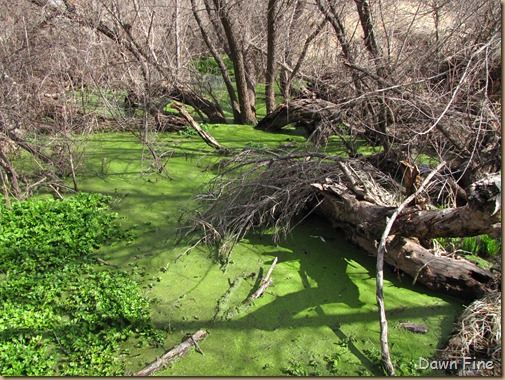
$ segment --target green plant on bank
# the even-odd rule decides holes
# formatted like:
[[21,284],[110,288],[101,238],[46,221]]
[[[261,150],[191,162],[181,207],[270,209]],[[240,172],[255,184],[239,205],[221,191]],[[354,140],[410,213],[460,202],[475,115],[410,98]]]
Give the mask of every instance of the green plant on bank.
[[[199,73],[203,74],[219,76],[221,75],[221,73],[217,63],[214,58],[204,58],[199,60],[193,61]],[[226,56],[222,56],[223,62],[224,62],[228,72],[233,76],[233,64],[231,60]]]
[[245,144],[245,147],[261,149],[263,149],[267,148],[267,145],[264,143],[260,141],[250,141]]
[[80,194],[75,197],[71,197],[63,202],[55,200],[16,202],[12,204],[12,210],[0,205],[0,253],[2,260],[0,264],[0,270],[6,272],[10,270],[23,271],[27,273],[43,273],[48,269],[56,269],[74,260],[88,258],[96,248],[109,241],[131,238],[131,232],[124,232],[116,222],[118,215],[114,213],[106,213],[112,198],[98,194]]
[[493,239],[487,235],[479,235],[481,236],[468,237],[464,238],[461,244],[461,249],[484,257],[495,257],[499,253],[501,248],[501,244],[497,240]]
[[482,268],[489,269],[493,264],[487,260],[492,259],[501,251],[501,242],[492,238],[487,235],[479,235],[481,236],[476,236],[461,238],[437,238],[436,240],[447,252],[457,252],[464,255],[463,256],[467,259],[472,261]]
[[[288,366],[281,368],[281,372],[287,375],[294,376],[340,376],[348,374],[342,369],[342,365],[345,360],[344,356],[349,353],[348,342],[342,341],[336,343],[337,347],[337,350],[331,354],[324,355],[322,361],[315,353],[310,353],[307,365],[300,361],[294,360],[290,360]],[[364,368],[360,371],[364,375],[372,375]]]
[[[392,356],[392,362],[397,376],[402,376],[409,377],[414,376],[429,375],[429,370],[422,370],[418,369],[415,360],[401,353],[397,353],[393,352],[391,356]],[[388,375],[386,371],[383,367],[381,357],[381,352],[379,348],[375,347],[372,347],[364,350],[365,355],[368,357],[373,364],[384,371],[384,375]]]
[[[197,131],[193,128],[188,126],[178,131],[178,134],[181,136],[188,138],[190,138],[198,135]],[[199,126],[205,131],[209,131],[210,127],[208,124],[203,123]]]
[[120,344],[130,339],[138,339],[157,346],[163,343],[164,334],[153,326],[150,320],[150,304],[137,283],[124,272],[105,270],[90,263],[95,249],[112,240],[128,238],[129,233],[122,230],[116,222],[117,215],[106,211],[112,198],[98,194],[80,194],[64,201],[44,200],[31,200],[13,204],[11,209],[0,205],[0,298],[4,300],[0,314],[0,373],[4,376],[43,376],[52,375],[77,376],[120,375],[124,373],[124,359],[121,355]]
[[305,377],[309,375],[305,367],[301,362],[294,360],[290,360],[289,362],[289,366],[281,368],[281,372],[287,375],[292,376],[301,376]]

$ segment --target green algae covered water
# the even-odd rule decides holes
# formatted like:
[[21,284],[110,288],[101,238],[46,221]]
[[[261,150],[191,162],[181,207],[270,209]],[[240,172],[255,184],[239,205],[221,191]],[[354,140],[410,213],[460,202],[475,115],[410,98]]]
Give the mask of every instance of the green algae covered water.
[[[156,144],[157,150],[166,151],[166,167],[172,179],[161,176],[149,166],[148,153],[131,134],[104,133],[91,136],[78,180],[81,191],[106,193],[115,197],[115,211],[119,213],[125,226],[134,227],[136,239],[102,249],[99,254],[103,259],[140,276],[143,287],[152,300],[152,317],[155,324],[167,332],[165,346],[161,348],[140,347],[133,342],[125,347],[130,353],[127,365],[127,374],[137,371],[179,343],[188,334],[204,328],[210,335],[199,344],[203,354],[195,351],[155,375],[162,376],[273,376],[294,375],[338,376],[383,375],[380,365],[379,324],[375,295],[375,260],[349,243],[323,219],[311,217],[295,228],[286,241],[276,246],[268,234],[248,236],[235,248],[230,265],[224,272],[209,251],[199,247],[184,255],[188,246],[174,244],[181,213],[189,200],[212,175],[207,166],[219,159],[198,137],[186,137],[174,134],[159,134]],[[430,292],[419,286],[411,286],[412,280],[389,270],[385,274],[385,300],[390,330],[389,340],[392,357],[399,375],[424,375],[428,373],[417,368],[420,358],[431,358],[447,341],[453,325],[462,308],[459,301]],[[211,126],[209,132],[224,146],[238,149],[245,146],[276,146],[290,142],[302,146],[305,139],[294,131],[278,134],[266,134],[245,126]],[[267,271],[276,256],[279,261],[272,274],[273,284],[249,309],[239,307],[253,289],[258,273]],[[428,328],[428,334],[417,334],[398,328],[401,322],[424,323]],[[336,143],[326,149],[339,149]]]

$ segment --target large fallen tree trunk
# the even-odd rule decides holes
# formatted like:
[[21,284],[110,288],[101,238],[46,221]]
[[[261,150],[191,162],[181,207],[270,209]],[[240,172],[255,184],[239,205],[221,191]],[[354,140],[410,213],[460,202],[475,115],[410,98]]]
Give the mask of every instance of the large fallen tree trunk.
[[[436,256],[416,241],[407,237],[422,239],[438,237],[457,237],[472,236],[486,233],[495,235],[501,228],[501,217],[498,212],[501,208],[501,178],[499,174],[494,174],[474,184],[469,190],[469,203],[462,207],[443,210],[431,210],[421,211],[416,207],[408,208],[399,214],[391,231],[394,236],[390,237],[387,242],[387,253],[384,258],[386,262],[405,273],[409,274],[414,280],[430,288],[463,298],[472,299],[482,297],[493,278],[491,273],[480,268],[467,260]],[[318,211],[328,219],[337,227],[343,227],[351,240],[372,255],[377,255],[377,242],[385,228],[388,220],[396,208],[387,206],[381,206],[362,199],[364,195],[354,193],[341,184],[314,183],[314,187],[321,191],[325,198],[318,207]]]
[[[437,256],[414,240],[397,236],[388,238],[386,246],[387,253],[384,258],[386,263],[398,270],[409,275],[414,283],[419,283],[433,290],[465,299],[477,299],[483,296],[494,279],[491,273],[464,259],[445,256]],[[371,255],[375,256],[377,252],[376,243],[359,234],[349,235],[352,241]]]
[[[462,237],[486,234],[497,236],[501,228],[501,216],[498,212],[501,208],[501,178],[499,174],[494,174],[476,183],[470,187],[468,203],[464,206],[455,208],[423,210],[416,206],[407,208],[399,215],[391,233],[405,237],[416,237],[422,239],[441,237]],[[378,239],[386,225],[387,219],[393,212],[395,207],[379,205],[363,198],[363,194],[350,191],[347,187],[340,184],[317,183],[312,185],[323,193],[328,201],[326,203],[327,213],[335,222],[350,224],[354,226],[369,239]]]
[[[277,152],[268,153],[249,150],[230,160],[225,171],[226,177],[218,178],[208,193],[200,197],[201,210],[195,220],[197,230],[200,225],[207,233],[203,238],[207,243],[220,245],[223,257],[228,257],[235,243],[256,227],[275,229],[278,241],[289,232],[294,221],[313,211],[323,214],[335,227],[344,230],[350,239],[370,254],[376,255],[378,242],[385,228],[387,221],[402,201],[401,186],[368,163],[365,159],[349,159],[327,156],[317,153],[292,153],[284,155]],[[400,212],[387,241],[385,261],[401,272],[411,276],[413,281],[444,293],[466,299],[474,299],[482,296],[493,282],[493,274],[464,259],[435,254],[435,250],[425,248],[419,241],[442,236],[470,236],[495,233],[501,229],[500,176],[496,173],[476,183],[466,190],[469,200],[465,206],[444,210],[435,209],[427,210],[417,207],[409,207]]]

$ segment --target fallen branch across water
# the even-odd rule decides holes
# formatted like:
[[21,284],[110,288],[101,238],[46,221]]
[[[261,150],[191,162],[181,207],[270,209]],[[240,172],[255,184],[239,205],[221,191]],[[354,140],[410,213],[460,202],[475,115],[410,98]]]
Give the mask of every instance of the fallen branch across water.
[[180,112],[181,116],[186,119],[191,126],[206,143],[213,148],[225,154],[228,153],[229,150],[218,143],[216,139],[207,132],[200,127],[200,126],[186,110],[183,105],[175,102],[171,104],[173,108]]
[[154,362],[151,363],[141,370],[137,372],[133,373],[133,376],[148,376],[162,369],[174,361],[185,356],[189,351],[192,346],[196,346],[198,351],[203,354],[197,342],[204,339],[208,334],[208,332],[204,330],[198,330],[198,331],[188,337],[188,338],[178,345],[174,347],[161,357],[157,358]]
[[260,286],[256,292],[251,295],[250,300],[254,300],[260,297],[264,292],[272,283],[271,275],[276,264],[278,259],[276,256],[265,277],[262,281]]

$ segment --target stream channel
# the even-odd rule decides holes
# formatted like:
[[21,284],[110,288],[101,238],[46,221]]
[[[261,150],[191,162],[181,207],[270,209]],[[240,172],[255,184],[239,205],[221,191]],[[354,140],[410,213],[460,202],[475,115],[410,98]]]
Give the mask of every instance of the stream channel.
[[[162,376],[263,376],[308,375],[335,376],[384,375],[377,363],[380,357],[378,312],[375,297],[375,260],[349,243],[323,219],[310,217],[296,227],[287,239],[275,246],[268,234],[247,236],[234,250],[230,264],[224,272],[207,249],[197,248],[176,260],[189,246],[174,244],[180,216],[190,198],[215,174],[206,168],[219,158],[196,136],[187,137],[179,134],[158,134],[155,147],[167,153],[166,167],[173,179],[161,176],[150,167],[149,153],[132,135],[124,133],[96,133],[89,140],[78,180],[80,191],[105,193],[115,197],[114,208],[124,226],[133,228],[136,239],[100,249],[99,256],[111,263],[140,275],[143,287],[152,301],[153,322],[168,333],[164,347],[158,348],[129,346],[131,354],[127,360],[127,373],[135,372],[180,342],[186,334],[202,329],[209,330],[209,336],[199,344],[203,353],[193,352],[155,375]],[[426,375],[431,373],[417,369],[420,357],[429,358],[446,344],[454,322],[463,309],[460,301],[431,292],[389,269],[385,271],[385,302],[388,313],[390,350],[399,375]],[[306,140],[294,130],[278,134],[263,133],[244,126],[212,126],[209,131],[222,145],[236,149],[248,146],[273,147],[290,142],[302,147]],[[250,308],[224,316],[217,314],[217,303],[236,277],[245,277],[226,303],[230,310],[240,304],[253,289],[256,274],[267,271],[276,256],[279,261],[272,274],[273,284]],[[428,325],[428,334],[417,334],[398,328],[401,321]],[[330,152],[338,148],[330,144],[326,149]]]

